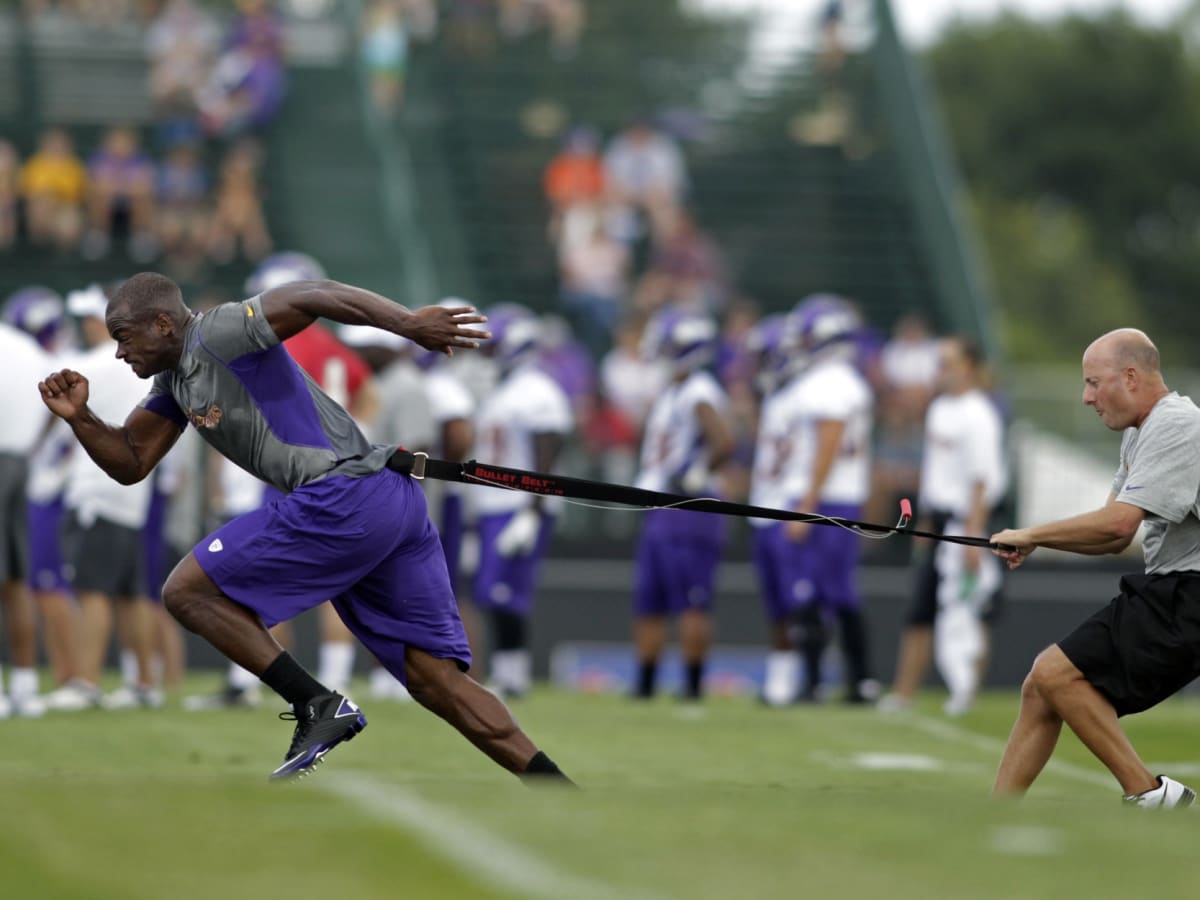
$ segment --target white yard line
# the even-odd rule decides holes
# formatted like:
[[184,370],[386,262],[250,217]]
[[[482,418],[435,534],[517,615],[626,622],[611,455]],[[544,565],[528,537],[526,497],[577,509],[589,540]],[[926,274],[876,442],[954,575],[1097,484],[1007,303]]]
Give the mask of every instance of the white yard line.
[[489,887],[531,898],[586,900],[656,899],[655,895],[613,884],[576,877],[545,858],[443,807],[430,802],[399,786],[364,775],[342,772],[317,783],[322,789],[350,803],[379,820],[401,827],[429,850]]
[[[973,732],[944,720],[909,711],[889,716],[895,722],[910,725],[934,737],[973,747],[993,756],[997,765],[1005,746],[1004,741]],[[1051,759],[1046,768],[1046,772],[1103,788],[1111,792],[1121,790],[1111,775],[1088,769],[1072,763]]]

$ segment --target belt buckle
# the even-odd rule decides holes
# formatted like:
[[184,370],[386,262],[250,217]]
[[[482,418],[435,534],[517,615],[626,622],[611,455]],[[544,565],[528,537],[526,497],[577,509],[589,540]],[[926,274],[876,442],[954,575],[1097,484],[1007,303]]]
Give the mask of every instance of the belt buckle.
[[426,463],[429,457],[429,453],[422,451],[413,452],[413,460],[412,469],[409,474],[414,478],[418,480],[424,480],[425,476]]

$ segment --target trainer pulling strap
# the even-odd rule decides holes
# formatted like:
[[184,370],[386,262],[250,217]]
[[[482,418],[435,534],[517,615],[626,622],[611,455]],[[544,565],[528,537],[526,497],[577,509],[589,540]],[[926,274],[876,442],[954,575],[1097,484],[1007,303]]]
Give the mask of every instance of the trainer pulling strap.
[[996,549],[1003,547],[980,537],[940,534],[908,528],[912,506],[902,500],[902,517],[896,526],[859,522],[839,517],[756,506],[710,498],[698,498],[610,483],[484,464],[474,460],[458,463],[432,458],[424,453],[398,449],[388,461],[388,468],[414,477],[485,485],[537,494],[614,503],[647,509],[681,509],[734,516],[832,525],[871,535],[901,534],[963,545]]

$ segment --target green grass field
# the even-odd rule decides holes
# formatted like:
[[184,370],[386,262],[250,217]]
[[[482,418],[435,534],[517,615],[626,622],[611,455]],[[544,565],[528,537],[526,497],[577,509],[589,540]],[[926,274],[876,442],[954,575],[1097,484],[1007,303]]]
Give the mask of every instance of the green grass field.
[[[546,689],[515,707],[524,727],[586,790],[529,790],[494,767],[442,723],[415,707],[369,702],[370,726],[358,739],[334,751],[315,777],[295,784],[267,784],[265,775],[283,757],[292,725],[274,720],[273,710],[185,713],[173,705],[162,711],[100,712],[1,722],[0,897],[111,900],[222,898],[744,898],[1020,898],[1195,897],[1200,890],[1200,817],[1194,813],[1147,813],[1120,806],[1117,787],[1070,735],[1063,739],[1056,765],[1021,804],[988,799],[991,776],[1017,704],[1015,694],[988,695],[973,714],[952,723],[940,717],[934,694],[916,715],[894,716],[834,706],[776,711],[725,698],[695,708],[667,699],[645,706],[613,697],[578,696]],[[1200,702],[1177,700],[1128,723],[1147,761],[1194,784],[1200,775]]]

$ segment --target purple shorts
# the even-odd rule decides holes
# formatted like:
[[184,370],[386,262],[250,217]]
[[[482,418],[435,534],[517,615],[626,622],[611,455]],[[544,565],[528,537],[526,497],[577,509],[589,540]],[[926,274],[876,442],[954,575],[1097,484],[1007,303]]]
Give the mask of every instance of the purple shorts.
[[27,503],[31,554],[31,586],[35,591],[58,592],[71,592],[71,587],[61,545],[61,531],[64,512],[62,495],[46,503]]
[[725,523],[719,515],[669,510],[653,510],[647,513],[636,551],[634,574],[634,613],[638,616],[656,616],[681,613],[693,609],[707,611],[712,608],[717,567],[725,544]]
[[[805,606],[815,601],[823,609],[832,611],[859,607],[861,602],[857,586],[857,569],[861,548],[861,537],[852,531],[832,525],[814,525],[803,542],[797,544],[800,569],[804,580],[796,586],[796,606]],[[861,513],[861,506],[848,504],[821,504],[816,511],[822,515],[857,520]]]
[[775,522],[767,526],[752,528],[751,536],[753,560],[758,577],[763,605],[769,622],[774,623],[784,620],[803,599],[811,594],[811,586],[806,577],[803,565],[802,546],[786,538],[784,522]]
[[538,566],[545,554],[553,529],[553,519],[543,515],[537,541],[532,551],[524,556],[502,557],[496,547],[496,537],[512,517],[514,512],[479,516],[478,523],[480,550],[479,566],[474,579],[473,594],[475,604],[482,609],[501,609],[526,617],[532,612]]
[[464,670],[470,666],[471,654],[450,583],[438,533],[428,518],[424,494],[412,478],[387,469],[365,477],[331,476],[299,488],[278,500],[238,517],[203,539],[193,551],[199,565],[225,594],[258,614],[269,627],[330,599],[345,624],[394,676],[404,681],[404,650],[408,644],[435,657],[455,659]]

